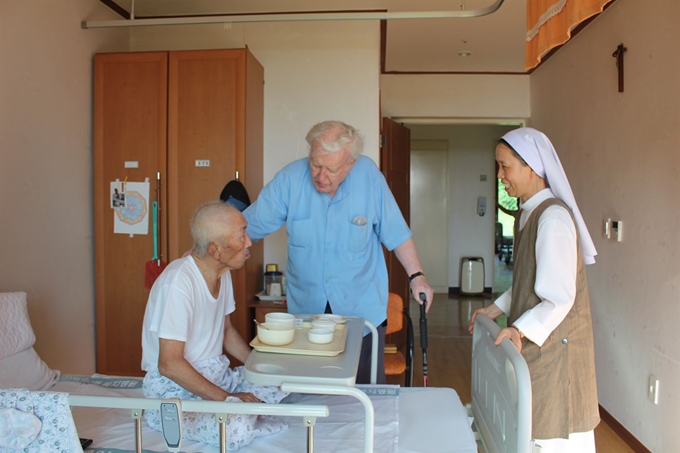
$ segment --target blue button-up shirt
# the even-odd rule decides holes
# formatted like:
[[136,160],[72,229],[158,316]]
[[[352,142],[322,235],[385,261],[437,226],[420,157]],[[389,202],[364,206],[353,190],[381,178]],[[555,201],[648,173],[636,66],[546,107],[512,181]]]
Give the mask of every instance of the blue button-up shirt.
[[393,250],[411,237],[411,232],[382,174],[370,157],[360,156],[332,199],[328,194],[318,192],[313,185],[308,158],[300,159],[286,166],[263,188],[256,201],[243,212],[248,222],[247,232],[255,242],[285,225],[288,237],[287,286],[288,311],[292,313],[323,313],[327,300],[335,314],[362,317],[379,326],[386,318],[388,291],[387,269],[381,243],[389,250]]

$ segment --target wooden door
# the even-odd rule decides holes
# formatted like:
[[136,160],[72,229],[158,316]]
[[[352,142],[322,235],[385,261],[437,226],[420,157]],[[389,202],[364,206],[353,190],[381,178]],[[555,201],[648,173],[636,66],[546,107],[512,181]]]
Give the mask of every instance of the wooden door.
[[153,237],[149,220],[149,234],[114,234],[114,211],[111,207],[110,183],[114,181],[142,182],[148,177],[151,183],[146,212],[150,216],[157,171],[165,173],[166,160],[167,68],[167,54],[163,52],[149,53],[101,54],[95,56],[94,97],[94,179],[97,363],[97,372],[116,375],[141,375],[141,332],[143,316],[149,292],[144,285],[145,263],[153,257]]
[[[388,118],[383,118],[382,125],[383,144],[380,155],[381,169],[406,221],[410,225],[410,130]],[[389,290],[401,296],[407,307],[410,300],[408,277],[393,251],[386,254],[389,283]]]
[[[170,52],[169,60],[168,121],[168,200],[166,204],[168,219],[170,259],[175,259],[191,248],[190,219],[197,208],[205,202],[218,199],[223,187],[239,173],[239,180],[245,184],[254,200],[262,186],[263,71],[246,49],[175,52]],[[232,272],[237,311],[230,319],[246,341],[250,341],[250,321],[247,307],[248,297],[254,299],[262,276],[262,244],[251,249],[251,258],[244,268]],[[249,269],[250,286],[246,278]]]

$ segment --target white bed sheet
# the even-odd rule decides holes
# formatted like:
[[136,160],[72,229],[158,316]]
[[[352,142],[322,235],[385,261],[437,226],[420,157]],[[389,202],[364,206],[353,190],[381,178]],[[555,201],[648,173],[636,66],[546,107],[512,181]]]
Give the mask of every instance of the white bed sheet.
[[[382,453],[476,453],[477,449],[467,412],[455,391],[447,388],[401,388],[399,397],[372,397],[376,416],[374,444],[374,451]],[[360,402],[350,397],[322,395],[302,395],[299,403],[329,405],[331,415],[326,418],[319,418],[314,429],[314,445],[317,452],[363,452],[364,412]],[[73,407],[72,412],[80,437],[91,438],[95,441],[87,451],[114,453],[134,452],[134,429],[129,410]],[[284,453],[306,451],[307,431],[299,417],[284,417],[289,425],[288,429],[280,433],[255,439],[250,445],[239,450],[244,453],[271,451]],[[86,395],[143,397],[141,389],[117,388],[85,383],[61,381],[51,390]],[[150,429],[143,420],[143,447],[145,451],[156,452],[166,451],[162,435]],[[216,453],[220,449],[202,443],[187,441],[182,443],[182,451],[189,453]]]

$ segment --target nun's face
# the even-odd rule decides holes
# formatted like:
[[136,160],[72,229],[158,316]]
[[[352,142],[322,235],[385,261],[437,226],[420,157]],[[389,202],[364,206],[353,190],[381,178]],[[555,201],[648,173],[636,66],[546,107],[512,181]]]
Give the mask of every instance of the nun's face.
[[499,164],[499,168],[497,176],[503,184],[508,195],[512,197],[518,197],[524,202],[536,193],[534,186],[534,180],[537,176],[530,167],[516,156],[515,153],[506,145],[501,143],[496,146],[496,160]]

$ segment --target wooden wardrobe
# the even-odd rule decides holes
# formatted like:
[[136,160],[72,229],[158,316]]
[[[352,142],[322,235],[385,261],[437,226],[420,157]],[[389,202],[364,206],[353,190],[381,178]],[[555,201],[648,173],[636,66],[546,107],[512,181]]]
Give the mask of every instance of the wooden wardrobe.
[[[163,261],[170,262],[191,248],[190,219],[197,207],[207,201],[218,199],[223,186],[238,174],[253,201],[258,195],[263,183],[263,100],[264,70],[248,49],[102,54],[95,55],[94,82],[94,186],[97,372],[116,375],[141,375],[141,348],[142,322],[149,291],[145,286],[145,264],[154,256],[153,241],[152,201],[159,201],[159,252]],[[114,211],[111,207],[111,181],[144,182],[147,177],[150,184],[148,203],[149,228],[147,234],[114,234]],[[230,319],[247,342],[251,340],[251,332],[247,304],[254,299],[262,284],[263,250],[261,241],[251,248],[251,257],[243,268],[232,272],[237,309]],[[156,191],[158,174],[160,190]]]

